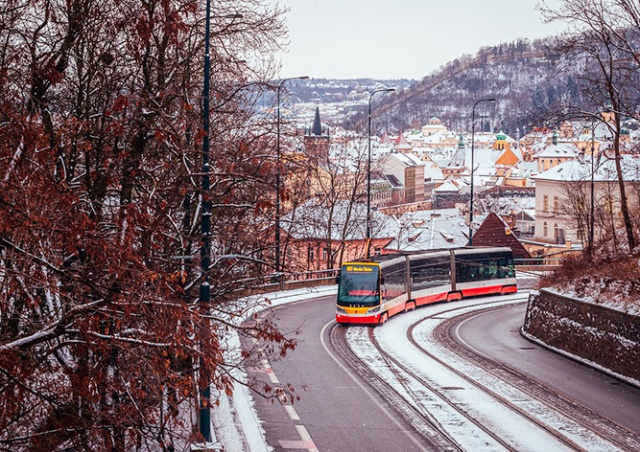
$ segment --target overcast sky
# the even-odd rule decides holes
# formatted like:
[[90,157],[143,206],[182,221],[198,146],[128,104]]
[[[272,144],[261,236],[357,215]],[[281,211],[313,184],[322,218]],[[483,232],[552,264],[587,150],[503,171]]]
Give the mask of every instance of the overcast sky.
[[[542,24],[541,15],[535,8],[541,0],[280,0],[267,0],[290,8],[285,18],[289,31],[290,44],[287,53],[277,55],[282,63],[281,78],[307,75],[312,78],[371,78],[386,79],[399,78],[420,79],[447,63],[465,54],[474,55],[482,47],[527,38],[531,40],[557,34],[562,28],[561,24]],[[561,0],[545,0],[549,6],[557,6]]]

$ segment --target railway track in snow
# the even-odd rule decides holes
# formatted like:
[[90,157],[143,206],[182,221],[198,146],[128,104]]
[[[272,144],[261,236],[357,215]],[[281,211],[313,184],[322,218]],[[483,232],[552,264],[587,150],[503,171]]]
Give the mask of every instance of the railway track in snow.
[[451,304],[435,305],[392,319],[403,324],[401,335],[397,328],[343,327],[335,326],[331,332],[332,344],[345,363],[349,364],[359,376],[377,390],[425,440],[426,445],[442,450],[640,450],[640,445],[632,434],[533,381],[486,358],[480,357],[462,348],[451,339],[450,330],[460,316],[473,315],[479,311],[525,301],[528,295],[518,294],[508,297],[495,297]]
[[[478,355],[454,341],[452,331],[456,325],[493,307],[453,317],[444,321],[433,330],[433,338],[471,366],[482,369],[485,376],[482,381],[474,382],[486,391],[494,392],[491,388],[491,381],[501,381],[513,386],[526,397],[517,400],[527,400],[536,401],[543,409],[555,412],[567,419],[567,431],[573,431],[576,437],[568,443],[575,443],[576,447],[582,449],[586,433],[587,444],[591,444],[587,450],[594,450],[592,445],[599,444],[604,448],[599,450],[622,450],[635,451],[640,450],[640,440],[634,433],[585,407],[578,402],[563,396],[541,383],[513,369],[486,356]],[[414,330],[420,326],[416,323],[407,332],[407,336],[411,342],[425,353],[429,353],[424,345],[414,337]],[[528,407],[517,402],[505,400],[506,404],[519,413],[528,414]],[[544,424],[544,418],[537,421],[545,429],[552,428]],[[460,370],[459,365],[454,367],[457,373],[464,374],[465,370]],[[496,392],[496,398],[505,398]],[[592,434],[596,438],[587,438]]]
[[[330,346],[342,362],[350,368],[360,380],[373,388],[387,403],[390,408],[399,414],[408,426],[420,436],[429,449],[447,451],[463,451],[456,442],[443,431],[437,428],[437,423],[434,417],[427,412],[416,407],[410,398],[398,392],[390,382],[378,374],[350,347],[347,337],[347,329],[335,323],[329,333]],[[348,327],[367,330],[368,327]]]

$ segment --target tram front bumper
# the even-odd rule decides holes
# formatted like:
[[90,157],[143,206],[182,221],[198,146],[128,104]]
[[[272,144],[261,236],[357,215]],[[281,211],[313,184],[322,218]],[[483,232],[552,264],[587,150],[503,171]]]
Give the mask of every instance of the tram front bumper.
[[356,314],[352,314],[336,313],[336,322],[340,324],[352,324],[357,325],[378,324],[380,320],[380,314],[360,315]]

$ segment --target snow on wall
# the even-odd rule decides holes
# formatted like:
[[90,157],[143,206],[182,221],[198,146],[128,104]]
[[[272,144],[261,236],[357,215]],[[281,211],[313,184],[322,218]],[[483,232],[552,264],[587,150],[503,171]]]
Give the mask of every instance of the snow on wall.
[[591,362],[614,373],[640,382],[640,317],[611,309],[606,307],[568,297],[550,291],[542,290],[531,295],[523,328],[525,334],[533,337],[551,347]]

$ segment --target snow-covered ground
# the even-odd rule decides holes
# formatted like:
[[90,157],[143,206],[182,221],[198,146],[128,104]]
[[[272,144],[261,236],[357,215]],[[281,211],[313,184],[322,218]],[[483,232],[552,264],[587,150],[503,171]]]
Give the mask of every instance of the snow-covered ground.
[[[455,303],[455,312],[450,304],[438,304],[416,310],[393,319],[382,328],[376,328],[373,333],[384,350],[391,350],[396,358],[431,387],[435,388],[433,392],[404,371],[389,365],[372,345],[366,328],[351,328],[347,336],[353,351],[373,370],[400,393],[407,393],[408,398],[413,400],[415,409],[434,419],[435,423],[465,450],[504,450],[504,446],[487,434],[486,430],[490,431],[515,450],[570,450],[566,444],[544,429],[502,404],[499,399],[513,402],[522,413],[529,414],[551,431],[561,432],[564,436],[584,450],[616,450],[615,446],[597,436],[593,432],[546,405],[534,399],[515,385],[502,381],[486,370],[461,358],[456,354],[440,346],[433,333],[435,328],[445,320],[482,307],[506,305],[524,301],[522,296],[508,297],[500,296],[463,300]],[[407,339],[406,332],[415,322],[420,322],[413,332],[414,338],[434,356],[428,356]],[[466,417],[472,417],[482,425],[482,429],[469,421]],[[462,409],[464,415],[452,407],[449,402]],[[427,309],[430,317],[423,321]]]

